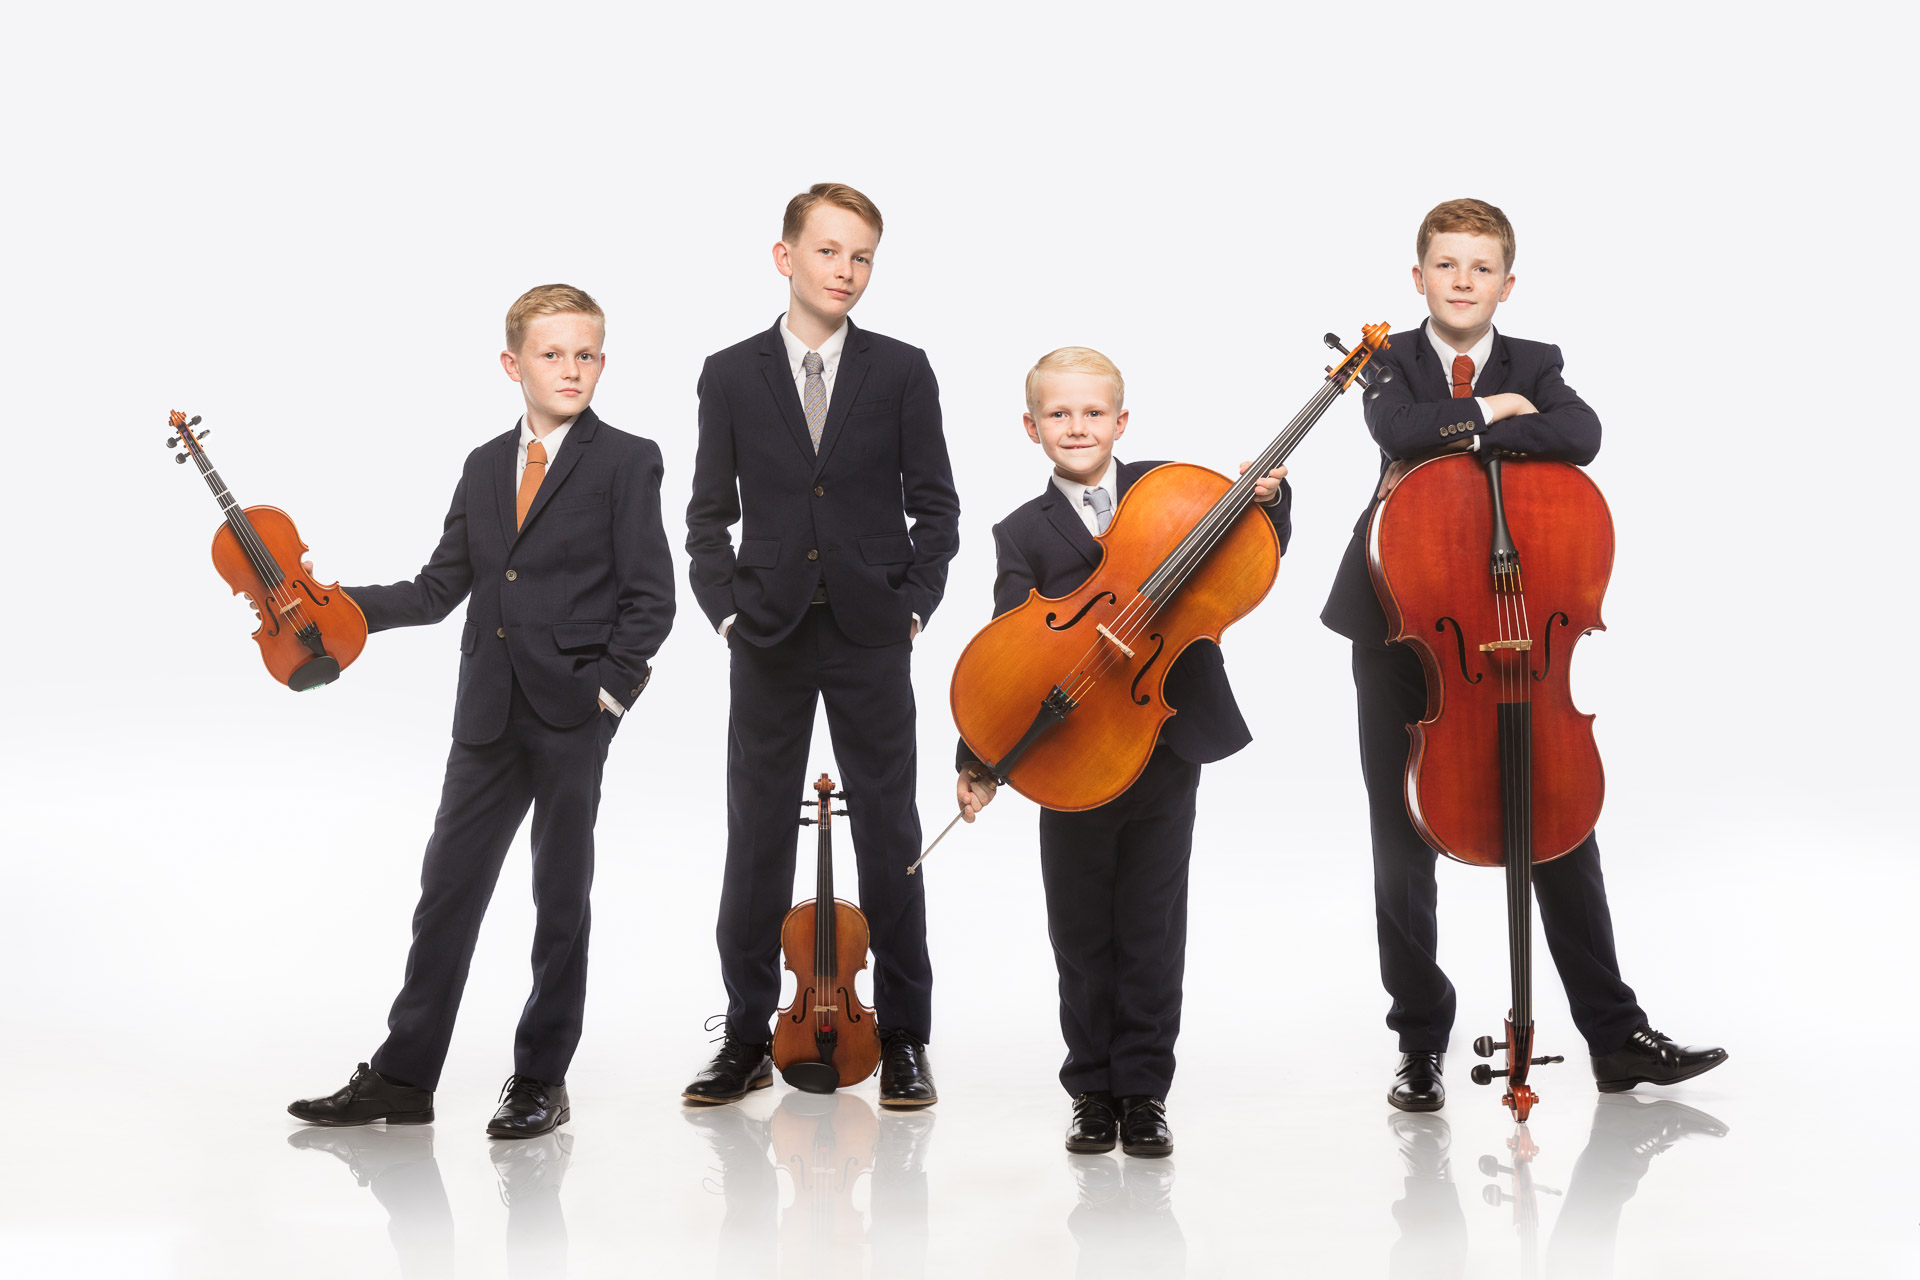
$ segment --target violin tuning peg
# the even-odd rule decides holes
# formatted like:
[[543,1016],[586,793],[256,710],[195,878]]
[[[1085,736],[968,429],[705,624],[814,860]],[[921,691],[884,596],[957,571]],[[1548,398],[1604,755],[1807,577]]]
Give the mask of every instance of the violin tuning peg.
[[174,455],[174,459],[177,464],[184,464],[188,459],[188,455],[184,453]]
[[188,427],[198,426],[202,419],[200,415],[194,415],[187,424]]
[[204,430],[197,433],[196,439],[204,440],[210,433],[210,429]]
[[1473,1050],[1482,1058],[1492,1057],[1493,1052],[1507,1048],[1505,1042],[1495,1042],[1492,1037],[1483,1035],[1473,1042]]
[[168,438],[166,444],[169,449],[179,447],[180,441],[176,435]]
[[1470,1077],[1475,1084],[1486,1085],[1491,1083],[1493,1079],[1508,1076],[1508,1071],[1504,1069],[1496,1070],[1485,1064],[1478,1064],[1473,1067],[1470,1073]]

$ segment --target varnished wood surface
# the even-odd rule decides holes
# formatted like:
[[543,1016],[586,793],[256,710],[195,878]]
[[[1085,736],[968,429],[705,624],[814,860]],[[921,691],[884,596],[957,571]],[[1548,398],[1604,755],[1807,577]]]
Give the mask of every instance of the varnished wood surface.
[[236,595],[246,595],[262,623],[253,635],[269,672],[284,685],[296,670],[315,657],[295,635],[298,616],[303,615],[319,628],[324,648],[343,671],[362,653],[368,636],[367,622],[359,607],[336,584],[314,583],[300,563],[307,549],[289,515],[275,507],[262,505],[243,508],[264,546],[285,575],[277,600],[298,599],[300,615],[281,614],[275,598],[258,576],[231,527],[223,522],[217,529],[212,542],[212,559],[217,572]]
[[814,1007],[819,1004],[840,1006],[833,1018],[838,1037],[833,1057],[842,1089],[871,1077],[878,1068],[881,1051],[873,1009],[860,1003],[855,988],[855,976],[866,967],[870,939],[868,921],[855,905],[843,899],[835,899],[836,974],[829,976],[814,973],[816,901],[810,898],[793,907],[783,923],[780,938],[786,968],[796,975],[796,993],[793,1003],[777,1012],[772,1053],[776,1066],[783,1071],[793,1063],[820,1061],[815,1035]]
[[[1483,467],[1471,454],[1430,459],[1409,471],[1376,510],[1369,538],[1369,566],[1389,622],[1389,639],[1412,644],[1426,670],[1428,698],[1425,718],[1414,726],[1406,782],[1410,816],[1423,838],[1438,851],[1465,862],[1494,866],[1505,864],[1496,705],[1502,697],[1497,662],[1520,663],[1545,679],[1529,679],[1533,750],[1533,861],[1556,858],[1579,845],[1596,826],[1604,796],[1604,775],[1589,716],[1573,706],[1568,678],[1578,638],[1603,627],[1600,610],[1614,555],[1613,527],[1605,499],[1583,471],[1567,463],[1544,460],[1510,459],[1501,465],[1504,510],[1520,564],[1531,650],[1481,653],[1477,646],[1503,639],[1488,565],[1494,513]],[[1441,618],[1455,619],[1464,638],[1466,676],[1481,675],[1476,684],[1463,676],[1455,630]]]
[[[1174,713],[1161,696],[1165,675],[1181,652],[1198,638],[1218,640],[1229,625],[1251,611],[1273,586],[1281,555],[1271,522],[1256,508],[1243,513],[1178,592],[1142,626],[1130,624],[1142,584],[1233,484],[1227,477],[1192,464],[1169,464],[1150,471],[1129,487],[1106,533],[1097,538],[1104,552],[1101,564],[1082,587],[1057,601],[1032,593],[1027,601],[990,622],[970,641],[955,667],[950,690],[956,725],[971,749],[987,762],[999,762],[1024,735],[1046,695],[1091,653],[1105,649],[1113,658],[1105,673],[1080,696],[1077,708],[1026,753],[1007,780],[1014,789],[1046,808],[1073,811],[1098,807],[1122,793],[1144,770],[1164,722]],[[1135,652],[1129,658],[1095,629],[1103,623]],[[1098,600],[1070,630],[1054,630],[1046,621],[1064,622]]]

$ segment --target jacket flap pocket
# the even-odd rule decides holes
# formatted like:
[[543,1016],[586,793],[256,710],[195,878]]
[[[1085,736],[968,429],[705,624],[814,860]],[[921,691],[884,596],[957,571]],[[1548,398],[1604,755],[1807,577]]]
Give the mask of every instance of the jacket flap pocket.
[[741,542],[736,557],[736,565],[740,567],[753,568],[773,568],[777,563],[781,545],[778,540],[768,539],[746,539]]
[[914,548],[909,536],[903,533],[862,538],[860,544],[863,557],[868,564],[881,565],[911,563],[914,557]]
[[478,625],[473,622],[469,621],[464,624],[460,645],[462,653],[471,654],[477,650],[480,632]]
[[613,628],[612,622],[569,622],[554,624],[553,631],[556,647],[563,652],[604,646],[610,639]]

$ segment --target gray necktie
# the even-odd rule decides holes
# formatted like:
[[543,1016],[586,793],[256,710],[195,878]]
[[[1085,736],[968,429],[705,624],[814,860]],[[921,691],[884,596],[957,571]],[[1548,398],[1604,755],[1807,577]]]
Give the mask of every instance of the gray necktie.
[[803,405],[809,431],[816,454],[820,447],[828,403],[828,399],[823,377],[824,361],[818,352],[807,352],[803,358],[801,366],[806,375],[804,387]]
[[1098,534],[1106,532],[1111,522],[1113,506],[1112,499],[1104,488],[1096,487],[1085,490],[1082,500],[1084,504],[1092,508],[1095,514]]

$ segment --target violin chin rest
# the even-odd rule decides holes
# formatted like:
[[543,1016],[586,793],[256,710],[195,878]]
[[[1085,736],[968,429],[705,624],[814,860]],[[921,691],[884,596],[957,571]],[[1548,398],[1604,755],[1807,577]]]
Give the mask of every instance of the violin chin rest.
[[818,1062],[795,1062],[782,1069],[782,1077],[788,1085],[807,1093],[828,1094],[836,1091],[839,1083],[839,1070],[830,1064]]
[[321,656],[310,660],[292,672],[287,682],[290,689],[301,692],[333,682],[340,675],[340,663],[333,656]]

